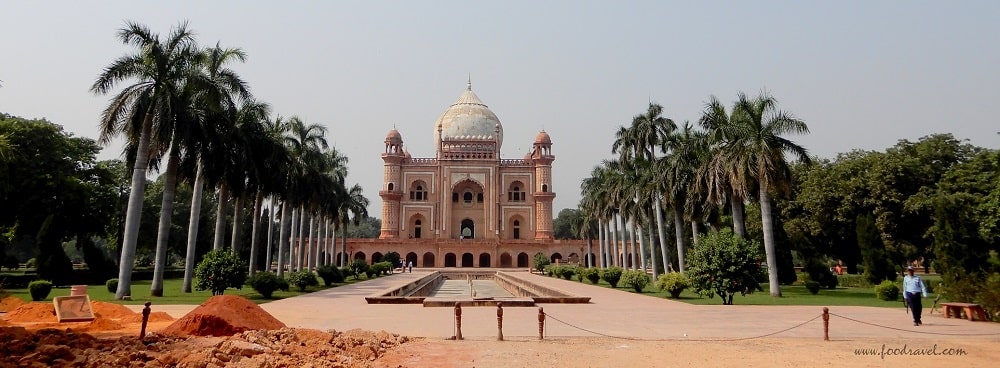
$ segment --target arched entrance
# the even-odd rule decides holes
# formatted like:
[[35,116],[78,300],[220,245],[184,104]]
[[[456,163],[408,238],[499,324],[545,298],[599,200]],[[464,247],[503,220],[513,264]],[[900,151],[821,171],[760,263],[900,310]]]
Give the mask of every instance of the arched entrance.
[[423,260],[421,268],[422,267],[436,267],[435,262],[435,256],[434,254],[430,252],[426,252],[423,256]]
[[371,264],[374,264],[382,261],[383,255],[383,254],[379,252],[376,252],[372,254],[372,257]]
[[511,254],[505,252],[500,255],[500,267],[511,267],[513,266]]
[[461,267],[474,267],[473,260],[474,262],[474,258],[473,254],[469,253],[464,253],[462,256],[462,262]]
[[415,266],[419,265],[418,261],[418,257],[416,253],[412,252],[408,252],[405,258],[406,262],[407,265],[411,264]]
[[445,256],[445,262],[444,267],[456,267],[456,255],[453,253],[447,253]]
[[354,255],[353,259],[357,260],[358,259],[362,260],[366,260],[366,254],[363,252],[356,252]]
[[529,267],[529,257],[526,253],[522,252],[517,255],[517,267],[521,268],[528,267]]
[[492,267],[491,266],[491,257],[489,253],[481,253],[479,257],[479,267],[484,268]]
[[555,253],[551,255],[550,260],[553,263],[562,263],[562,255],[559,253]]
[[462,239],[475,239],[475,225],[473,220],[466,218],[461,221],[460,230],[461,235]]
[[424,216],[420,214],[415,215],[411,216],[408,222],[409,229],[409,238],[419,239],[423,238],[423,230],[426,223]]

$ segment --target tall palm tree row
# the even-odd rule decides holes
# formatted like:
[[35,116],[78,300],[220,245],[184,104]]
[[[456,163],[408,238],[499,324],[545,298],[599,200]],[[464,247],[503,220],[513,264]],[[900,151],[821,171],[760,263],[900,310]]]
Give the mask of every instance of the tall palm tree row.
[[[268,228],[270,234],[280,202],[282,224],[286,224],[290,208],[308,209],[321,218],[336,218],[341,202],[349,201],[344,183],[346,158],[327,146],[324,127],[314,124],[306,124],[299,119],[271,118],[268,104],[254,101],[247,85],[229,65],[247,60],[245,52],[237,48],[199,48],[186,22],[173,27],[164,38],[140,24],[129,22],[117,32],[118,40],[135,49],[105,67],[91,87],[92,92],[99,95],[113,94],[100,119],[100,142],[106,144],[116,137],[124,136],[127,142],[124,153],[133,170],[121,252],[117,299],[131,294],[131,275],[148,170],[162,171],[164,187],[158,231],[151,296],[162,296],[170,220],[177,183],[185,180],[193,186],[185,263],[184,292],[190,292],[203,191],[205,185],[217,191],[216,232],[213,247],[222,249],[230,197],[233,203],[231,248],[237,250],[243,247],[242,231],[244,212],[251,211],[250,272],[254,272],[259,261],[258,234],[265,199],[269,197]],[[271,264],[271,238],[269,234],[264,242],[267,249],[264,264]],[[358,187],[354,202],[367,204]],[[280,265],[285,255],[280,248],[277,253]],[[289,234],[282,225],[280,239]],[[343,173],[338,180],[328,172]],[[316,254],[311,265],[318,265]],[[288,244],[285,237],[278,244]]]
[[[581,184],[582,198],[580,208],[583,214],[600,222],[599,231],[607,224],[610,241],[603,265],[618,265],[617,215],[625,216],[627,222],[638,224],[656,222],[664,271],[670,269],[670,260],[663,239],[663,213],[673,215],[679,271],[685,270],[684,252],[686,248],[685,221],[690,221],[691,237],[695,244],[703,224],[717,230],[721,216],[720,211],[728,206],[735,234],[745,236],[744,202],[750,199],[759,200],[764,243],[771,295],[780,296],[776,266],[772,206],[772,196],[787,194],[792,180],[786,154],[806,164],[809,160],[806,149],[787,139],[784,135],[809,133],[806,124],[789,113],[778,110],[776,100],[764,91],[753,99],[741,92],[730,110],[712,95],[698,122],[699,130],[687,121],[680,129],[669,119],[662,117],[662,107],[652,102],[645,113],[634,116],[631,126],[618,128],[611,152],[619,154],[618,160],[601,162]],[[654,251],[657,245],[651,244],[650,251]],[[640,254],[645,252],[640,241]],[[655,256],[653,270],[657,269]]]

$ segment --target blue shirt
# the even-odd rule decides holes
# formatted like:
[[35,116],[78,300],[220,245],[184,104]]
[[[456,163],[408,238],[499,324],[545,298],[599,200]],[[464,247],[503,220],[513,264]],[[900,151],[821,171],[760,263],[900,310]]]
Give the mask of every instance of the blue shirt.
[[921,293],[923,297],[927,297],[927,293],[925,284],[922,281],[919,276],[915,275],[912,276],[908,275],[904,276],[903,283],[903,291],[906,293]]

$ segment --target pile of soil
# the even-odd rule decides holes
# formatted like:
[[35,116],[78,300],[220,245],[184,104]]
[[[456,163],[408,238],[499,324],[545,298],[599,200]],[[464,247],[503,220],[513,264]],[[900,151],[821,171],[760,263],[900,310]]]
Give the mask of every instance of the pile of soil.
[[230,336],[244,331],[255,330],[274,330],[284,328],[285,324],[281,322],[252,302],[242,297],[230,295],[220,295],[212,297],[180,319],[161,331],[161,333],[178,336]]
[[0,312],[9,312],[26,303],[19,298],[12,296],[7,296],[7,297],[0,299]]
[[129,308],[119,304],[97,301],[92,301],[91,304],[92,310],[97,318],[104,318],[117,320],[121,320],[131,318],[139,314],[141,322],[141,314],[134,312]]
[[33,323],[57,322],[54,305],[52,303],[38,302],[34,302],[24,304],[9,312],[4,316],[8,322]]
[[52,329],[45,329],[33,332],[20,327],[0,327],[0,355],[6,359],[0,362],[0,366],[89,366],[139,367],[146,366],[204,367],[258,367],[262,366],[313,367],[358,367],[365,368],[386,366],[377,360],[410,340],[404,337],[384,332],[353,330],[343,332],[290,329],[246,331],[230,337],[195,337],[183,338],[151,333],[143,342],[133,336],[104,339],[81,333]]

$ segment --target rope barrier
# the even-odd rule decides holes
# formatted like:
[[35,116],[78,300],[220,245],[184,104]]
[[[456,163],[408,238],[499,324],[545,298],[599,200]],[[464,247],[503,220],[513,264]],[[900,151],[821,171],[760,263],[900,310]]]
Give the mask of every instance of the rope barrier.
[[959,336],[992,336],[996,335],[1000,336],[1000,333],[955,333],[937,332],[906,329],[888,326],[867,322],[844,316],[834,313],[830,313],[830,315],[842,318],[854,322],[877,327],[893,330],[914,333],[934,335]]
[[818,319],[822,317],[822,313],[806,321],[785,329],[770,333],[761,335],[747,337],[726,339],[700,339],[678,338],[657,338],[651,339],[626,337],[610,335],[598,332],[568,323],[547,313],[544,313],[546,317],[554,320],[570,327],[604,337],[626,340],[637,341],[685,341],[708,342],[717,342],[738,341],[761,338],[767,337],[779,334],[802,326]]

